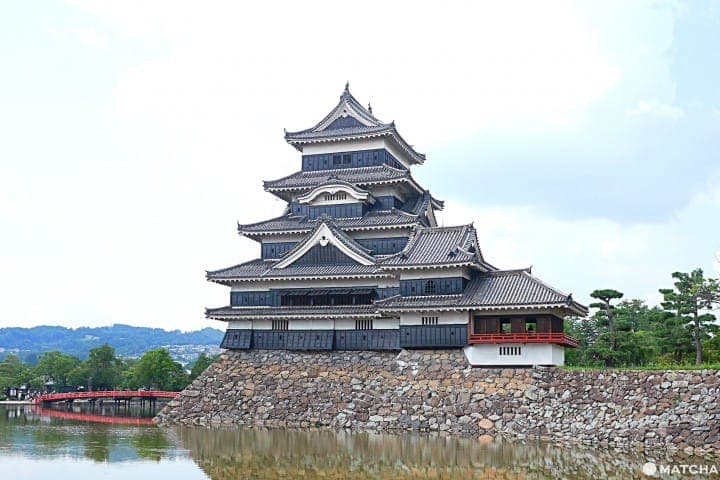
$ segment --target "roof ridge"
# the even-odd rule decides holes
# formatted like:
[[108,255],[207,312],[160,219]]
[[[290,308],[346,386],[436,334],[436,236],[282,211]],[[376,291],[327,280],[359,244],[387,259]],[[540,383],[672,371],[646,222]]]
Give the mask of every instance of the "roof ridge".
[[510,274],[514,273],[527,272],[530,267],[525,267],[523,268],[505,269],[501,269],[495,270],[491,272],[483,272],[486,274],[500,275],[505,274]]
[[290,214],[283,214],[269,219],[263,220],[256,222],[246,224],[242,224],[237,222],[238,231],[243,227],[245,228],[255,226],[276,220],[280,220],[292,217],[302,218],[303,216],[294,215]]
[[568,294],[562,291],[557,288],[550,285],[538,277],[534,276],[530,271],[526,270],[522,270],[522,274],[526,275],[546,288],[560,295],[569,298],[567,299],[572,299],[572,294]]
[[392,126],[394,123],[386,123],[377,118],[350,93],[348,81],[337,103],[326,116],[312,127],[302,130],[289,132],[285,130],[285,137],[305,133],[312,133],[325,131],[329,125],[325,125],[324,129],[319,128],[327,123],[333,116],[339,116],[339,109],[344,103],[351,107],[351,112],[343,111],[345,117],[349,116],[355,118],[362,117],[364,121],[373,125],[362,125],[366,127],[385,127]]

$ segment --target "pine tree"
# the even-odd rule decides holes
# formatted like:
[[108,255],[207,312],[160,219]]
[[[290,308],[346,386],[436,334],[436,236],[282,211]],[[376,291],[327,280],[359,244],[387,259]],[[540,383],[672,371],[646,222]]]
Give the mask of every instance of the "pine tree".
[[674,289],[659,289],[664,298],[662,305],[665,310],[673,312],[680,323],[689,327],[696,355],[696,365],[702,364],[703,359],[703,340],[709,337],[709,334],[717,330],[717,326],[713,323],[715,319],[714,315],[702,312],[712,309],[714,305],[720,304],[720,288],[717,279],[705,278],[702,269],[696,269],[690,273],[680,272],[675,272],[671,275],[675,280]]
[[594,291],[589,295],[593,298],[600,300],[600,302],[591,303],[589,307],[598,308],[597,317],[606,322],[610,336],[610,340],[609,349],[615,351],[617,342],[616,337],[617,330],[615,323],[615,317],[614,313],[615,307],[610,303],[614,300],[621,299],[624,295],[623,293],[613,289],[599,289]]

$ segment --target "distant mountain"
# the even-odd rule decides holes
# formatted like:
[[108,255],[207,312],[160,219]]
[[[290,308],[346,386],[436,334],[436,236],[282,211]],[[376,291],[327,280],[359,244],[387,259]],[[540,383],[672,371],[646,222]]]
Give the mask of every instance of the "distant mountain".
[[25,360],[32,363],[36,356],[44,352],[56,350],[85,359],[92,348],[107,344],[114,348],[117,355],[125,357],[139,357],[146,351],[162,347],[167,348],[176,359],[184,363],[185,356],[189,362],[201,352],[216,353],[224,333],[218,329],[208,328],[193,332],[169,331],[158,328],[137,327],[127,325],[117,324],[106,327],[85,327],[74,329],[57,326],[41,326],[29,328],[12,327],[0,328],[0,359],[9,353],[15,353]]

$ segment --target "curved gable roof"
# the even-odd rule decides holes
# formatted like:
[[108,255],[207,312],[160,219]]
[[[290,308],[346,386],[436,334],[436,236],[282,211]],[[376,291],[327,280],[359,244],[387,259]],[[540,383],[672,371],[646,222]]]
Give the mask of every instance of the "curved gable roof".
[[285,140],[301,152],[303,144],[382,136],[390,136],[400,148],[407,153],[411,163],[424,163],[425,155],[418,152],[400,136],[395,127],[394,122],[384,123],[372,114],[371,110],[361,105],[350,92],[348,82],[337,105],[319,122],[314,126],[308,129],[292,132],[285,131]]
[[317,245],[326,246],[330,244],[339,249],[343,254],[359,264],[364,265],[374,265],[376,262],[375,258],[370,254],[370,250],[364,247],[356,242],[336,226],[329,217],[321,219],[310,233],[294,247],[284,255],[282,259],[273,266],[273,269],[281,269],[290,266],[301,258],[312,248]]

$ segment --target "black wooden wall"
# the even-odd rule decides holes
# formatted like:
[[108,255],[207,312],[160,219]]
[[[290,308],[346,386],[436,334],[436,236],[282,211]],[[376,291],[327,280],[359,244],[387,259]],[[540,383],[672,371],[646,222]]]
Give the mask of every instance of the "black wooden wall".
[[334,330],[285,330],[281,331],[267,330],[253,330],[252,347],[258,349],[275,349],[298,350],[333,350]]
[[252,329],[228,329],[225,334],[220,346],[221,348],[232,349],[248,349],[251,347],[252,333]]
[[335,350],[400,350],[399,335],[399,330],[393,329],[391,330],[335,330]]
[[400,326],[400,348],[440,348],[463,347],[468,344],[468,324],[451,324],[449,325]]

